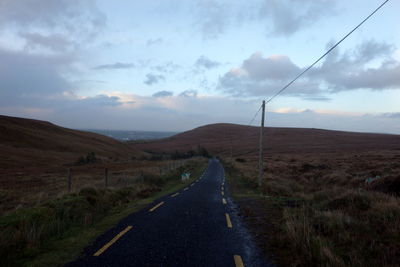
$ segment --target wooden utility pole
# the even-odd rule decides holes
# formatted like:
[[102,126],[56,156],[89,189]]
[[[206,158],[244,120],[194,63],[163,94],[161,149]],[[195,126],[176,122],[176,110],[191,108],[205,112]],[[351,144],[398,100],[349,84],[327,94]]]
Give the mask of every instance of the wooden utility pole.
[[261,186],[264,174],[263,159],[263,132],[264,128],[265,110],[265,100],[263,100],[262,106],[261,123],[260,132],[259,151],[259,172],[258,185]]

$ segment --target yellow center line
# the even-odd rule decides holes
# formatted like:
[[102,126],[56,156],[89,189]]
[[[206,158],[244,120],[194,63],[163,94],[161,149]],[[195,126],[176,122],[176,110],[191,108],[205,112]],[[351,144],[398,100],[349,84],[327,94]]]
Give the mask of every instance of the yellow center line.
[[234,260],[236,267],[244,267],[244,265],[242,259],[240,255],[234,255]]
[[179,192],[176,193],[172,195],[171,196],[171,197],[175,197],[175,196],[179,195]]
[[227,225],[228,228],[232,228],[232,225],[231,220],[229,214],[225,213],[226,217]]
[[158,208],[159,207],[165,203],[163,202],[161,202],[155,206],[148,211],[151,212]]
[[225,198],[222,198],[222,202],[225,206],[227,203]]
[[131,226],[127,226],[125,229],[118,234],[110,241],[101,248],[95,253],[94,252],[93,256],[98,256],[100,255],[106,250],[113,244],[121,237],[133,227]]

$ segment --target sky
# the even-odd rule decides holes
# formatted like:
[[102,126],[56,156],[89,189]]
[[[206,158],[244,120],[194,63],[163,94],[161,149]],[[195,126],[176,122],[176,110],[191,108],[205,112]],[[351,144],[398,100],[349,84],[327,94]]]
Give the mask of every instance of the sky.
[[[0,114],[46,120],[66,127],[82,129],[143,130],[158,131],[183,131],[207,124],[224,122],[248,125],[261,105],[262,100],[267,100],[312,63],[381,4],[383,0],[235,0],[161,0],[139,1],[77,0],[0,0]],[[314,67],[266,106],[266,126],[319,128],[338,130],[400,134],[400,1],[391,0],[367,22]],[[252,125],[260,125],[259,113]]]

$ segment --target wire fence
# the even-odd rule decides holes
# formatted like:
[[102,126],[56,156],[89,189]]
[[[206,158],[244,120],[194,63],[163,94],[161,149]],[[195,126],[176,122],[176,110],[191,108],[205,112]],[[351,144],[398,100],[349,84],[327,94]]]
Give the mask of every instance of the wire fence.
[[47,200],[56,198],[68,193],[78,193],[82,188],[90,187],[108,189],[120,189],[126,187],[133,187],[136,185],[147,182],[146,179],[163,176],[183,166],[192,160],[197,160],[198,156],[186,159],[159,161],[128,162],[109,164],[89,164],[81,166],[67,166],[63,168],[56,168],[43,171],[26,169],[17,173],[0,173],[0,214],[6,211],[39,204]]

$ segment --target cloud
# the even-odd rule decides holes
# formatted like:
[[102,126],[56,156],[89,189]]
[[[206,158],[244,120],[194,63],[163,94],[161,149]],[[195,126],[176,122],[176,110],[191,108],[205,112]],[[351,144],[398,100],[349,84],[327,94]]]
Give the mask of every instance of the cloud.
[[355,113],[332,110],[319,110],[307,109],[305,110],[289,110],[285,112],[278,111],[270,112],[267,115],[270,125],[289,127],[314,128],[349,131],[364,132],[387,133],[391,133],[400,134],[400,124],[396,124],[393,117],[386,117],[387,113],[377,113],[373,114],[367,113]]
[[72,85],[67,81],[62,74],[67,66],[73,62],[73,58],[66,54],[62,56],[45,56],[33,55],[28,53],[0,50],[0,102],[3,104],[12,104],[10,103],[20,104],[24,103],[28,105],[33,103],[32,99],[41,102],[46,100],[45,98],[53,97],[62,93],[73,89]]
[[72,101],[70,101],[76,105],[87,107],[94,106],[99,107],[107,106],[109,107],[113,107],[121,105],[120,98],[116,96],[99,95],[95,95],[97,96],[83,98]]
[[165,81],[165,77],[162,75],[160,75],[149,73],[146,76],[146,81],[145,79],[144,83],[151,86],[152,85],[158,83],[162,81]]
[[186,90],[182,92],[179,95],[179,96],[184,97],[192,98],[196,98],[198,93],[196,90]]
[[146,43],[146,46],[149,47],[155,45],[160,44],[164,41],[163,40],[162,38],[158,38],[154,39],[148,39]]
[[[256,52],[247,59],[244,60],[241,67],[232,69],[220,77],[217,88],[234,96],[268,96],[273,94],[279,89],[291,78],[302,70],[302,69],[292,62],[289,57],[282,55],[273,55],[265,58],[260,52]],[[322,93],[317,84],[303,81],[300,81],[293,85],[290,92],[293,94],[303,97],[312,95],[314,97]]]
[[134,68],[137,66],[133,63],[127,63],[115,62],[117,63],[109,64],[105,64],[96,66],[91,69],[98,70],[106,70],[123,69],[127,69]]
[[[339,50],[335,50],[327,56],[321,65],[312,69],[283,92],[286,95],[300,97],[308,100],[323,101],[330,100],[326,95],[344,91],[360,89],[382,90],[389,89],[400,89],[400,62],[395,60],[394,55],[395,48],[391,45],[383,43],[379,43],[373,40],[369,40],[359,45],[353,50],[347,51],[341,54]],[[256,52],[247,59],[244,60],[240,67],[233,68],[219,78],[218,89],[234,96],[261,96],[266,97],[271,96],[292,80],[298,74],[305,69],[292,62],[288,56],[284,55],[273,55],[265,58],[260,52]]]
[[243,61],[242,69],[246,72],[244,74],[248,75],[250,79],[259,80],[269,80],[267,79],[276,80],[285,80],[291,77],[300,71],[300,68],[293,63],[290,58],[284,55],[273,55],[265,59],[260,52],[256,52],[247,59]]
[[173,92],[169,91],[161,91],[154,93],[152,96],[156,98],[161,98],[166,97],[173,96]]
[[400,88],[400,62],[395,59],[394,55],[395,47],[384,43],[379,43],[373,40],[369,40],[357,46],[353,51],[348,51],[342,54],[337,50],[327,56],[322,65],[311,70],[308,75],[312,79],[317,79],[328,84],[330,92],[337,92],[358,89],[370,89],[374,90],[395,89]]
[[171,61],[165,63],[157,65],[151,67],[151,69],[161,73],[170,74],[181,68],[181,66]]
[[258,17],[261,21],[266,21],[267,29],[271,36],[287,36],[295,33],[306,27],[314,24],[322,18],[327,18],[325,17],[336,13],[336,1],[326,0],[305,0],[301,1],[281,0],[264,0],[259,12]]
[[389,118],[398,119],[400,119],[400,112],[395,112],[393,113],[384,113],[382,116]]
[[21,32],[19,35],[21,37],[26,41],[25,48],[29,50],[34,50],[42,48],[57,52],[64,52],[71,49],[76,45],[73,41],[69,40],[64,36],[59,34],[55,34],[45,35],[38,33]]
[[225,30],[230,23],[230,19],[234,11],[228,3],[223,3],[223,1],[207,0],[201,0],[197,2],[196,11],[196,21],[195,25],[200,28],[202,35],[205,39],[212,39],[216,38],[220,35],[225,32]]
[[336,1],[326,0],[306,0],[302,1],[284,0],[239,1],[203,0],[198,0],[194,8],[195,27],[199,29],[204,39],[213,39],[217,38],[229,30],[236,29],[242,25],[251,23],[264,24],[269,37],[285,36],[289,36],[307,27],[313,26],[320,20],[337,13],[337,5]]
[[[61,125],[74,128],[98,128],[136,130],[153,130],[177,131],[186,130],[206,124],[221,122],[247,124],[259,104],[259,101],[212,96],[183,97],[179,95],[161,98],[119,93],[108,93],[110,94],[83,98],[73,96],[66,96],[45,102],[43,107],[21,107],[0,105],[0,113],[48,120]],[[400,134],[400,124],[395,123],[398,118],[398,114],[382,114],[352,113],[333,110],[296,109],[288,108],[279,110],[267,111],[267,127],[292,127],[315,128],[369,132],[383,132]]]
[[0,30],[5,28],[14,27],[23,29],[25,31],[30,31],[34,29],[40,29],[53,30],[56,32],[66,32],[70,35],[78,36],[88,38],[94,37],[106,24],[106,17],[97,7],[95,1],[91,0],[61,0],[57,1],[49,0],[32,0],[28,1],[22,0],[13,0],[11,1],[3,1],[0,5]]
[[209,59],[203,55],[196,60],[196,61],[194,65],[197,70],[202,69],[210,69],[215,68],[221,65],[219,62],[215,61],[213,61]]

